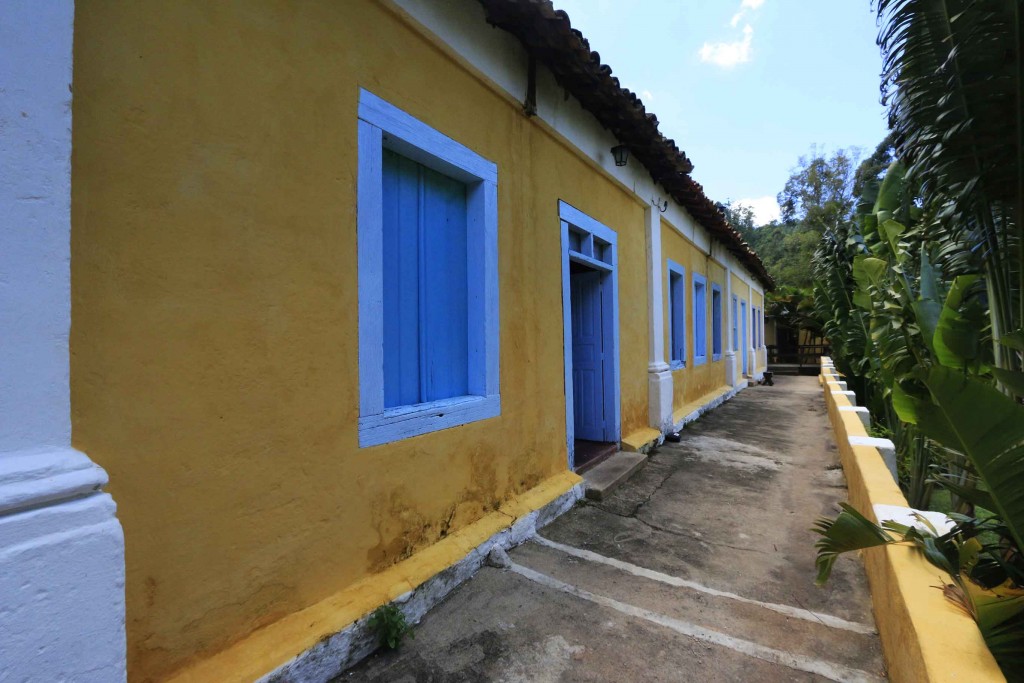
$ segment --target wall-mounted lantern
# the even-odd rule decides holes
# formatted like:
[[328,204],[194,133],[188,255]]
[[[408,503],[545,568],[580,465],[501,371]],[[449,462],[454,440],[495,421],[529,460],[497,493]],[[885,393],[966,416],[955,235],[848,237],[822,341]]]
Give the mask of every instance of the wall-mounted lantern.
[[617,145],[611,149],[615,162],[616,166],[623,166],[627,165],[629,154],[628,148],[624,145]]

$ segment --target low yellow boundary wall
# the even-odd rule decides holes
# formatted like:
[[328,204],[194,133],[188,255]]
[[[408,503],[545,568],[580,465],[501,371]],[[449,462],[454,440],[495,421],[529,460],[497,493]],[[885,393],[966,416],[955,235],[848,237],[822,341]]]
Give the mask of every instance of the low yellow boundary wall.
[[[940,587],[950,581],[949,576],[926,561],[917,549],[905,546],[887,546],[863,551],[863,557],[871,591],[873,608],[890,680],[899,683],[975,682],[984,683],[1006,681],[984,642],[975,622],[945,598]],[[848,487],[850,504],[871,520],[880,523],[873,506],[881,504],[910,507],[883,461],[881,452],[875,446],[851,445],[851,437],[868,437],[865,422],[855,409],[855,398],[845,387],[830,358],[823,356],[820,379]]]

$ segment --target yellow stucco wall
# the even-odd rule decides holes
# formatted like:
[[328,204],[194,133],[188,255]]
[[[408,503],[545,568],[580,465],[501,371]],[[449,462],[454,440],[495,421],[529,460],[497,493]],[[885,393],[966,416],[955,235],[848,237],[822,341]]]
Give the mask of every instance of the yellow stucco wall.
[[[134,681],[158,680],[260,627],[318,601],[460,529],[566,468],[558,199],[565,200],[619,232],[622,434],[647,425],[647,320],[643,206],[534,120],[382,5],[365,0],[110,3],[80,0],[76,3],[73,129],[71,382],[74,444],[107,469],[126,535],[129,674]],[[359,449],[356,302],[356,110],[359,87],[365,87],[498,164],[502,416],[374,448]]]
[[[687,328],[686,367],[673,371],[673,409],[678,410],[719,389],[726,384],[726,373],[724,352],[727,348],[726,326],[727,314],[725,309],[726,303],[725,269],[667,223],[662,220],[661,229],[662,253],[666,262],[662,264],[662,274],[665,291],[668,287],[668,260],[676,261],[686,269],[686,294],[685,315]],[[692,273],[704,274],[708,279],[707,314],[707,341],[708,347],[707,362],[698,366],[694,364],[694,333]],[[711,283],[720,284],[722,291],[722,337],[723,359],[712,361]],[[669,297],[665,296],[664,314],[665,318],[665,347],[670,349]]]

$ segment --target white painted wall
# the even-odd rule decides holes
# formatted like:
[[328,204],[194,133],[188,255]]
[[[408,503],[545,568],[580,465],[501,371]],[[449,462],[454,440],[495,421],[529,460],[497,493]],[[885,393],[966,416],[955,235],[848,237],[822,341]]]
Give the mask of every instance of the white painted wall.
[[0,681],[125,681],[124,580],[124,543],[113,500],[100,489],[108,480],[105,472],[71,446],[68,337],[70,325],[70,177],[72,48],[74,9],[72,0],[0,0]]
[[[57,43],[70,47],[74,8],[71,2],[0,0],[0,227],[0,323],[3,363],[0,373],[0,453],[41,444],[70,444],[70,407],[68,395],[69,265],[71,55],[43,48]],[[48,27],[50,35],[40,33]]]

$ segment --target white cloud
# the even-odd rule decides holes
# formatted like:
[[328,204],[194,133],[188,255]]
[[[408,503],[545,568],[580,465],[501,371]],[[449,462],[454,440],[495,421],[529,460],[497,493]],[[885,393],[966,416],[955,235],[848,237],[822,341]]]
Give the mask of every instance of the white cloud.
[[764,197],[743,199],[738,200],[733,204],[747,206],[753,211],[755,220],[755,225],[760,226],[764,225],[780,217],[780,209],[775,196],[769,195]]
[[730,68],[738,64],[750,61],[753,29],[748,23],[743,30],[743,38],[737,41],[712,43],[705,42],[698,53],[702,62],[712,63],[723,68]]
[[765,0],[743,0],[740,7],[739,11],[734,15],[730,21],[730,26],[734,27],[738,26],[746,14],[748,10],[756,10],[762,6]]
[[655,98],[652,92],[646,89],[641,92],[641,98],[644,102],[646,104],[653,102]]

